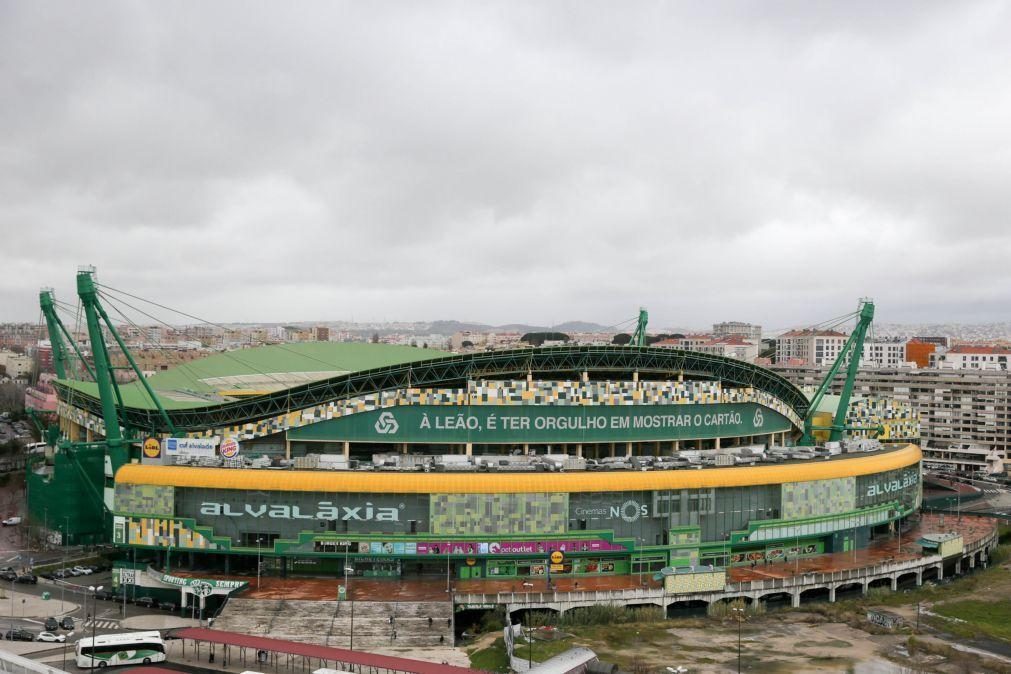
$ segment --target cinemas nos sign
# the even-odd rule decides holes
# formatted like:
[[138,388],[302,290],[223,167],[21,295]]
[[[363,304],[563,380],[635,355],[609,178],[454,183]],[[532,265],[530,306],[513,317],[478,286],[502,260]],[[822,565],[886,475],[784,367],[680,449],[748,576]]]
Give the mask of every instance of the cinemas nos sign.
[[559,406],[503,406],[499,405],[455,406],[406,405],[360,413],[321,422],[289,431],[290,440],[339,440],[385,442],[492,443],[530,442],[593,442],[670,440],[758,435],[789,430],[791,425],[787,418],[768,408],[752,403],[697,405]]

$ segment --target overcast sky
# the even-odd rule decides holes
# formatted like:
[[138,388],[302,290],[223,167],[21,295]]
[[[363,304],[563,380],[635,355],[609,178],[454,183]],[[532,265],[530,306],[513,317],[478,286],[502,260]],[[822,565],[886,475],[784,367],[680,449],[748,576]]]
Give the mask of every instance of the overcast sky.
[[1008,321],[1011,293],[1011,6],[1006,2],[675,3],[671,2],[394,3],[58,2],[0,0],[0,320],[38,320],[38,287],[55,286],[59,298],[73,303],[76,266],[95,264],[102,282],[217,321],[376,320],[448,319],[547,324],[576,319],[615,324],[647,305],[654,326],[695,326],[722,320],[750,320],[773,328],[809,324],[855,309],[858,297],[873,296],[883,322]]

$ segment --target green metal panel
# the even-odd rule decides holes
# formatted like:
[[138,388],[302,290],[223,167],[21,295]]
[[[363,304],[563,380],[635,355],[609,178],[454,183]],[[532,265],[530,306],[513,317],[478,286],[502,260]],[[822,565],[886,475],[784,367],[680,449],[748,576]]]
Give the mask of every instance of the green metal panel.
[[104,479],[104,453],[101,448],[62,450],[55,455],[52,476],[45,476],[29,470],[26,476],[27,503],[30,515],[37,522],[46,522],[49,528],[65,534],[70,545],[102,543],[108,540],[109,524],[101,499]]
[[289,440],[400,442],[429,443],[516,443],[520,437],[525,443],[581,443],[670,440],[746,436],[786,431],[792,426],[789,420],[772,410],[753,403],[727,403],[699,405],[553,406],[446,406],[410,405],[359,413],[302,427],[288,432]]

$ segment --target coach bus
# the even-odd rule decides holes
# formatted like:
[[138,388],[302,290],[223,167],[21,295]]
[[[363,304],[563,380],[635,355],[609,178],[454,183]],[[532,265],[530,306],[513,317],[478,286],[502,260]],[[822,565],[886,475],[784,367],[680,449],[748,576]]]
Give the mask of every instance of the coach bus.
[[76,663],[79,668],[102,668],[110,666],[157,663],[166,661],[165,645],[160,633],[156,631],[102,635],[92,638],[81,638],[76,645]]

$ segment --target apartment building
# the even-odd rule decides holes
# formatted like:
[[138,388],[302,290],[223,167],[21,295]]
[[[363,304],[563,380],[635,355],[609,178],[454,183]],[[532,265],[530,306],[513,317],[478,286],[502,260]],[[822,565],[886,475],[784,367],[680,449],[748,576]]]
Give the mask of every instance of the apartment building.
[[897,368],[903,366],[906,361],[906,341],[894,340],[864,341],[861,365],[865,367],[888,367]]
[[958,369],[991,370],[999,370],[1006,371],[1008,367],[1008,360],[1011,355],[1011,347],[1004,345],[959,344],[951,347],[945,352],[930,354],[930,360],[932,367]]
[[[920,416],[921,442],[925,454],[924,461],[966,472],[985,469],[988,456],[995,451],[1001,460],[1007,461],[1011,450],[1011,375],[1006,371],[967,369],[866,368],[859,371],[855,384],[855,394],[864,396],[883,397],[909,402]],[[774,367],[775,371],[800,387],[817,387],[828,370],[823,367]],[[845,377],[838,376],[829,393],[839,394]]]
[[755,343],[760,343],[762,338],[762,330],[761,325],[758,325],[735,321],[716,323],[713,326],[713,337],[718,338],[734,337],[736,336]]
[[838,356],[847,339],[847,334],[831,330],[802,329],[789,331],[779,336],[776,343],[776,361],[781,364],[795,359],[814,366],[830,365]]

